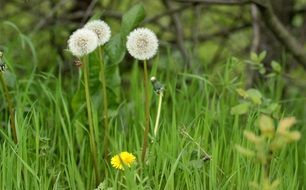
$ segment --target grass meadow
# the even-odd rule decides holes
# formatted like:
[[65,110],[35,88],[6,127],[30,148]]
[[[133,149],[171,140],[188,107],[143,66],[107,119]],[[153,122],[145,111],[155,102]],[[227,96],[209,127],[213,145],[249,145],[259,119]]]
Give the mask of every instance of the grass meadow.
[[[155,76],[165,87],[163,99],[161,106],[159,129],[156,137],[153,132],[158,108],[158,96],[149,82],[150,110],[150,124],[147,153],[143,163],[141,159],[145,126],[143,74],[143,63],[129,58],[130,72],[121,72],[117,64],[107,66],[106,70],[110,75],[106,74],[109,104],[108,108],[109,122],[107,156],[104,156],[105,148],[104,143],[105,133],[103,121],[103,107],[100,83],[90,81],[99,79],[99,68],[96,63],[98,55],[95,51],[88,56],[88,61],[92,107],[93,136],[96,147],[97,170],[100,176],[98,182],[95,174],[88,121],[83,91],[84,86],[82,66],[74,66],[72,56],[65,52],[71,58],[69,64],[49,57],[55,64],[40,67],[45,60],[38,56],[40,49],[34,39],[24,34],[12,23],[3,24],[7,32],[15,33],[18,39],[5,43],[3,59],[7,68],[2,74],[12,100],[15,125],[19,143],[14,143],[7,100],[4,89],[1,85],[0,110],[0,189],[6,190],[15,189],[75,189],[79,190],[100,189],[155,189],[176,190],[180,189],[237,190],[256,189],[255,182],[259,184],[258,189],[269,189],[290,190],[305,189],[306,175],[306,151],[305,147],[306,105],[305,93],[299,86],[306,83],[303,78],[291,78],[282,69],[278,74],[270,76],[254,71],[261,79],[250,88],[256,89],[255,99],[248,100],[239,89],[247,90],[246,86],[249,76],[245,71],[249,59],[254,61],[254,57],[247,58],[231,56],[217,64],[205,64],[199,73],[196,65],[186,68],[180,64],[180,58],[168,47],[160,48],[158,54],[148,61],[149,77]],[[236,149],[237,145],[254,150],[254,144],[243,134],[247,130],[261,135],[258,120],[263,113],[270,116],[276,125],[281,119],[293,116],[297,121],[292,129],[300,132],[301,136],[300,140],[286,145],[273,155],[269,163],[269,177],[264,175],[265,166],[254,156],[247,157]],[[123,170],[118,170],[111,166],[111,157],[123,151],[131,152],[136,158],[134,163]],[[278,185],[268,187],[264,186],[265,179],[272,182],[277,180]],[[250,102],[259,97],[261,103],[255,104]],[[248,107],[236,106],[245,102],[249,101]],[[279,65],[286,65],[286,58]],[[55,50],[50,50],[52,56]]]

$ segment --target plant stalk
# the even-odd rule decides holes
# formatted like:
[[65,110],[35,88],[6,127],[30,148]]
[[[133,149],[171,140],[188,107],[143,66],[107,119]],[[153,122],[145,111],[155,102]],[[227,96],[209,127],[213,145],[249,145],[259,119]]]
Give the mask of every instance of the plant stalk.
[[159,97],[158,107],[158,111],[157,113],[155,125],[154,130],[154,134],[155,138],[157,136],[157,132],[159,127],[159,122],[160,118],[161,108],[162,102],[163,92],[162,92],[158,95]]
[[94,168],[96,179],[96,183],[97,185],[100,181],[99,167],[97,158],[98,158],[97,150],[96,145],[94,134],[94,130],[92,113],[91,100],[89,89],[88,73],[88,69],[87,58],[86,55],[83,59],[84,76],[85,90],[86,101],[88,118],[89,125],[90,143],[93,160]]
[[148,80],[147,62],[148,61],[144,60],[144,82],[145,100],[145,127],[144,136],[142,152],[142,156],[141,158],[143,163],[145,160],[145,158],[147,146],[147,142],[150,125],[150,118],[149,97]]
[[102,118],[104,121],[104,129],[105,127],[104,136],[104,140],[103,144],[104,150],[104,159],[107,159],[108,153],[109,135],[109,131],[108,114],[108,107],[107,94],[106,83],[105,70],[105,66],[103,60],[102,53],[102,49],[103,48],[99,47],[99,51],[100,67],[101,71],[100,71],[102,87],[103,103],[103,113]]
[[12,132],[14,143],[17,144],[18,142],[17,134],[16,132],[15,119],[15,115],[14,113],[12,100],[10,95],[9,92],[8,88],[5,82],[3,77],[3,73],[1,71],[0,74],[0,80],[3,87],[4,96],[5,96],[8,106],[10,118],[10,125]]

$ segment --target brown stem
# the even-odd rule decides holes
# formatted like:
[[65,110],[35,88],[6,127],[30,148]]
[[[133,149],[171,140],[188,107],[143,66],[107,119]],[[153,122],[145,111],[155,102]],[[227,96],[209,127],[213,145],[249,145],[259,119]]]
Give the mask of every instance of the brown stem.
[[0,74],[0,80],[3,87],[4,94],[7,101],[10,117],[10,124],[12,131],[13,139],[16,145],[18,143],[17,132],[16,134],[15,120],[15,116],[13,108],[13,104],[11,98],[11,96],[10,96],[8,88],[5,82],[3,77],[3,73],[1,71]]

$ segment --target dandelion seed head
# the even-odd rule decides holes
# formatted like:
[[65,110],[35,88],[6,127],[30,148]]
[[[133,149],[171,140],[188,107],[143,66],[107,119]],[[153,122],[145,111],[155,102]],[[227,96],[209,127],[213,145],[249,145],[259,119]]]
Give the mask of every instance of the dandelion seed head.
[[137,28],[130,33],[127,38],[127,42],[126,45],[127,49],[130,54],[130,55],[139,60],[146,60],[150,59],[157,53],[158,47],[158,40],[154,32],[153,33],[150,29],[144,28]]
[[94,20],[89,22],[83,27],[92,31],[97,34],[98,40],[98,44],[99,46],[103,45],[110,40],[111,34],[111,30],[108,24],[105,22],[101,20]]
[[96,34],[90,30],[86,29],[82,28],[84,29],[79,29],[72,33],[72,34],[69,38],[68,43],[68,47],[72,54],[77,57],[81,57],[90,53],[95,50],[98,44],[98,38]]
[[113,157],[112,157],[111,161],[111,165],[115,168],[117,169],[124,170],[124,167],[127,166],[129,167],[135,162],[136,158],[134,155],[125,151],[126,152],[121,152],[121,153],[116,155]]

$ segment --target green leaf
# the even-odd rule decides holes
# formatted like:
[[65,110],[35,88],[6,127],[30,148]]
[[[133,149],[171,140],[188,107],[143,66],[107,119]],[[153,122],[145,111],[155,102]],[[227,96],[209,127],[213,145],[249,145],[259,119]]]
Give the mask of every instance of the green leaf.
[[114,64],[119,64],[123,59],[125,55],[126,51],[126,36],[137,26],[144,20],[145,16],[145,12],[144,8],[142,4],[138,4],[138,5],[133,6],[128,12],[123,15],[120,33],[115,35],[111,39],[107,44],[105,48],[106,60],[107,65]]
[[249,104],[246,102],[239,104],[231,108],[231,114],[234,115],[241,115],[247,113],[249,110]]
[[240,96],[244,98],[247,97],[247,93],[244,89],[238,88],[240,89],[236,89],[236,91]]
[[126,49],[125,44],[122,39],[121,34],[116,34],[116,35],[112,37],[108,43],[106,45],[105,49],[106,61],[107,65],[114,64],[119,64],[123,59],[125,55]]
[[270,73],[265,76],[268,78],[272,78],[276,76],[276,74],[274,73]]
[[280,73],[282,69],[281,65],[277,62],[276,61],[272,61],[271,64],[271,66],[273,70],[274,71],[278,73]]
[[[92,99],[93,103],[93,108],[98,111],[102,113],[102,97],[103,99],[102,91],[102,87],[100,77],[101,74],[100,63],[101,65],[97,50],[93,53],[89,54],[88,59],[88,63],[89,77],[89,87],[90,95]],[[121,80],[120,78],[118,65],[111,65],[105,64],[105,74],[107,86],[108,109],[112,110],[112,109],[116,110],[119,103],[119,93],[120,95],[119,89]],[[84,117],[85,112],[81,112],[80,107],[84,107],[84,103],[86,102],[84,90],[84,85],[80,85],[77,91],[73,97],[71,102],[72,108],[75,113],[83,114]],[[81,78],[83,82],[83,72]]]
[[[113,36],[108,43],[104,46],[103,59],[105,66],[105,75],[107,87],[108,106],[112,115],[116,115],[119,103],[120,87],[121,80],[119,72],[119,63],[124,59],[126,51],[126,37],[130,31],[142,22],[145,17],[144,7],[140,4],[134,6],[128,11],[123,15],[121,28],[120,33]],[[101,81],[100,62],[97,49],[96,51],[90,54],[88,58],[89,78],[89,82],[90,92],[95,110],[102,111],[102,92]],[[72,100],[72,107],[73,111],[80,113],[80,109],[84,104],[85,101],[84,86],[80,85]]]
[[256,104],[260,105],[262,102],[262,96],[260,92],[256,89],[251,89],[247,90],[247,97],[255,104]]
[[104,13],[104,11],[101,11],[97,12],[91,16],[91,19],[90,17],[89,21],[98,20],[99,20]]
[[251,52],[250,59],[251,57],[251,60],[257,63],[258,61],[258,57],[256,53],[255,52]]
[[262,62],[265,58],[267,54],[267,53],[268,52],[264,51],[260,53],[258,57],[258,62]]
[[261,131],[262,134],[267,137],[272,138],[274,134],[275,130],[274,121],[269,117],[265,115],[261,115],[259,119],[259,127]]
[[259,72],[261,74],[265,74],[266,73],[266,69],[264,67],[260,67]]
[[124,14],[122,20],[121,33],[122,37],[124,37],[125,38],[133,28],[137,27],[143,20],[145,17],[145,12],[144,8],[142,4],[138,4],[134,6],[129,10],[129,11]]

